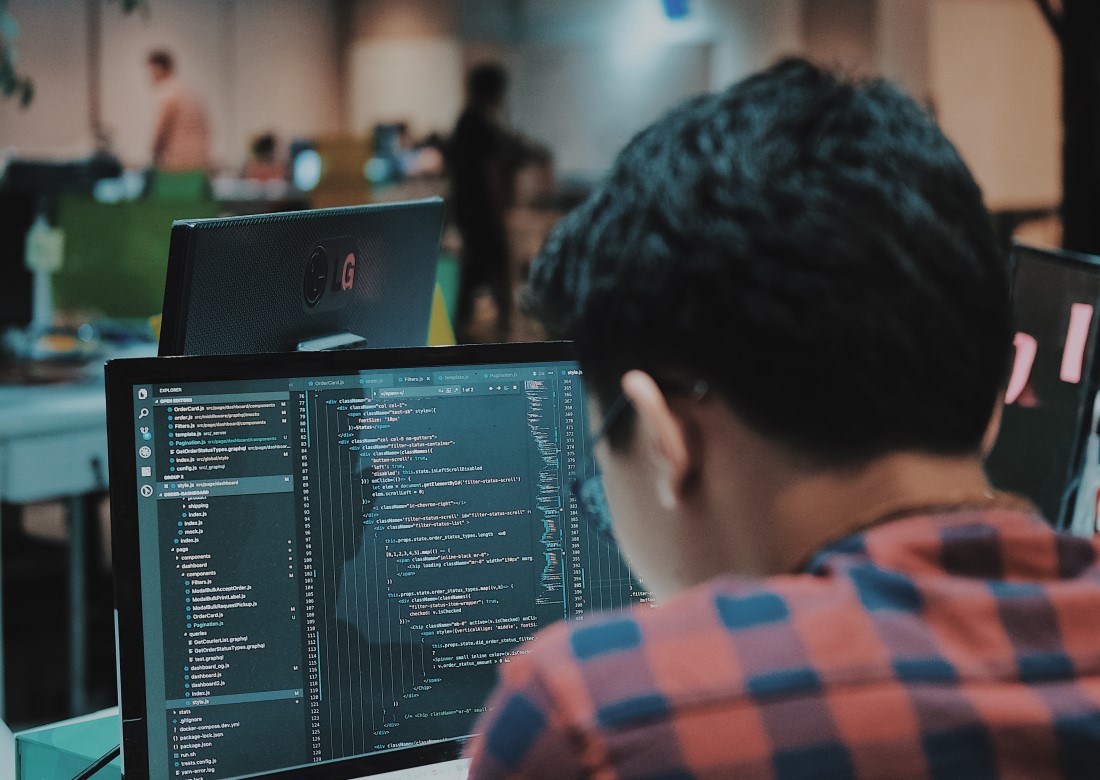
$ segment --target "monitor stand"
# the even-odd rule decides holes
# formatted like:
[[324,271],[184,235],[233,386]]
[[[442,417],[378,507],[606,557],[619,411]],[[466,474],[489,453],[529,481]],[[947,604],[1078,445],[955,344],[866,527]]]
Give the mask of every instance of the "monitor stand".
[[367,340],[361,336],[348,332],[317,337],[298,342],[296,346],[297,351],[322,351],[366,348]]

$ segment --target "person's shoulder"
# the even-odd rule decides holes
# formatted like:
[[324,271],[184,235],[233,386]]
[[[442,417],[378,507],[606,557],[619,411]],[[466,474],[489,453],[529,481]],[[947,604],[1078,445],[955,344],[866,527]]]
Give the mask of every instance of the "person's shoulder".
[[[618,699],[623,685],[629,686],[631,680],[645,679],[674,688],[688,699],[700,695],[729,698],[747,694],[746,678],[752,674],[752,667],[743,663],[745,650],[765,636],[779,657],[789,655],[784,647],[801,650],[800,631],[790,623],[812,610],[838,614],[860,609],[848,590],[826,579],[798,576],[755,581],[732,577],[709,581],[657,606],[639,605],[629,609],[592,614],[579,621],[562,621],[540,632],[523,650],[523,676],[534,675],[588,687],[593,701]],[[708,675],[699,676],[700,663],[707,665]],[[697,683],[698,690],[687,690]]]
[[[785,575],[756,580],[728,576],[711,580],[653,608],[641,607],[589,616],[583,621],[554,624],[526,646],[519,673],[526,681],[540,679],[564,697],[590,701],[595,709],[631,697],[642,679],[674,710],[705,705],[732,707],[761,701],[762,693],[790,696],[819,696],[823,685],[874,684],[895,679],[895,656],[931,642],[936,625],[922,610],[925,592],[907,573],[885,569],[864,558],[856,565],[831,567],[825,571]],[[897,648],[884,641],[884,633],[901,620],[909,632]]]
[[518,714],[530,710],[541,728],[553,728],[587,743],[631,741],[657,724],[672,723],[710,745],[717,729],[745,734],[743,742],[724,742],[717,749],[730,766],[749,765],[767,753],[766,740],[758,734],[764,711],[785,702],[819,700],[831,686],[856,682],[863,691],[893,679],[889,658],[849,581],[841,577],[803,574],[756,580],[727,577],[711,580],[657,606],[593,614],[580,621],[562,621],[542,631],[503,666],[491,724],[507,731]]

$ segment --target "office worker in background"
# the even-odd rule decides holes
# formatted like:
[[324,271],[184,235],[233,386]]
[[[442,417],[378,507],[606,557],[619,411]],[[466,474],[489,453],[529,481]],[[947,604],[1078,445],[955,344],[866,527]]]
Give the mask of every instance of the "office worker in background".
[[173,55],[165,50],[154,50],[148,54],[147,64],[157,95],[158,108],[152,146],[152,163],[155,170],[172,172],[193,171],[209,172],[211,165],[211,132],[207,110],[201,98],[178,79]]
[[553,336],[575,339],[589,394],[606,494],[590,481],[579,486],[582,503],[599,518],[605,494],[615,535],[658,606],[555,624],[505,665],[473,749],[472,777],[886,778],[1100,777],[1100,570],[1094,541],[1057,535],[1024,499],[993,491],[981,463],[995,436],[1012,343],[1008,274],[977,185],[950,143],[921,108],[886,82],[852,82],[799,60],[786,60],[722,92],[693,99],[641,133],[622,151],[605,182],[554,230],[531,270],[528,304]]
[[278,143],[276,135],[272,132],[264,132],[253,137],[249,150],[249,157],[241,172],[241,178],[264,182],[285,180],[287,176],[287,163],[277,155]]
[[462,243],[458,292],[454,317],[455,332],[460,341],[470,341],[469,329],[474,313],[474,300],[481,287],[488,286],[497,309],[496,331],[499,341],[507,340],[513,303],[507,223],[507,214],[514,196],[515,139],[501,124],[500,116],[507,90],[508,78],[505,68],[495,63],[483,63],[473,68],[467,76],[466,102],[447,143],[445,157],[451,183],[449,203]]

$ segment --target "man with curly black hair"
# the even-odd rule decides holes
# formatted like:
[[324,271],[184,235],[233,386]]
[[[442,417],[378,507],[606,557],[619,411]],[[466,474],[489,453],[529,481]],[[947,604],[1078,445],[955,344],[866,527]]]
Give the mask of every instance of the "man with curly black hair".
[[553,336],[575,340],[588,391],[604,485],[584,484],[592,498],[605,494],[615,536],[658,605],[550,626],[505,665],[471,751],[473,778],[889,778],[1100,777],[1100,572],[1097,543],[1056,534],[1027,501],[992,490],[982,464],[995,436],[1013,346],[1008,271],[977,185],[956,151],[926,112],[888,82],[849,80],[801,60],[786,60],[725,90],[689,101],[637,135],[618,157],[604,184],[557,226],[531,269],[527,305]]

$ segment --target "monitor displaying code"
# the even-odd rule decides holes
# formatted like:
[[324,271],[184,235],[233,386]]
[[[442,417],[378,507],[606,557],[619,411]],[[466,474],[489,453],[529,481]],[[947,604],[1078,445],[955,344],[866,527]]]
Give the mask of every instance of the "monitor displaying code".
[[468,735],[502,664],[547,623],[649,600],[612,545],[585,522],[570,489],[571,481],[590,472],[581,374],[575,363],[567,361],[360,371],[349,374],[133,386],[137,490],[150,765],[154,774],[176,778],[226,778]]

